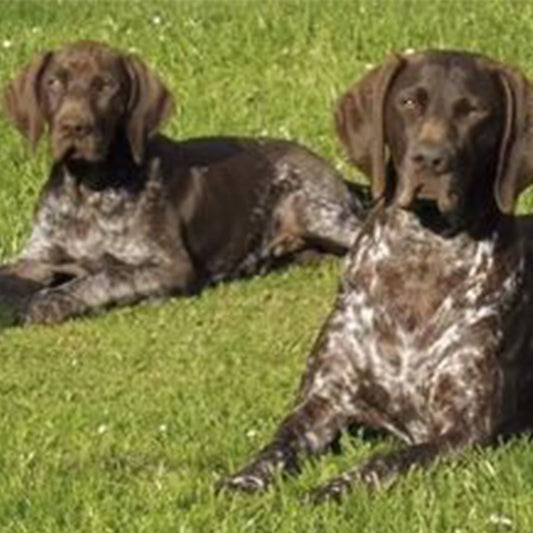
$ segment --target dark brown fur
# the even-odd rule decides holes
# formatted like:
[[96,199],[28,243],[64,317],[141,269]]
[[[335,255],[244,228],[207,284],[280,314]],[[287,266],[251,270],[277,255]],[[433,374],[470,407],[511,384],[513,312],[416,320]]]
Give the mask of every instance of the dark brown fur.
[[279,140],[231,138],[208,138],[175,142],[156,133],[174,109],[171,93],[139,58],[118,52],[101,43],[82,41],[39,55],[7,86],[4,95],[5,112],[14,124],[34,147],[44,131],[48,131],[54,161],[49,179],[39,196],[31,236],[16,261],[1,268],[0,299],[21,306],[20,321],[25,324],[58,322],[73,316],[156,297],[193,293],[209,283],[262,272],[310,250],[340,254],[346,252],[363,211],[364,189],[347,185],[325,161],[296,143]]
[[470,446],[487,444],[510,432],[530,429],[533,421],[533,356],[531,352],[533,268],[531,217],[513,217],[514,200],[533,177],[532,152],[533,89],[529,81],[518,72],[486,58],[463,52],[429,51],[412,55],[394,56],[368,74],[341,98],[336,114],[338,133],[352,161],[371,178],[373,195],[379,205],[354,239],[336,302],[310,354],[295,408],[282,422],[273,439],[250,464],[221,484],[229,490],[259,491],[271,483],[276,472],[296,473],[304,456],[321,454],[330,448],[342,430],[354,424],[396,435],[405,445],[392,453],[372,457],[313,493],[313,500],[339,498],[355,484],[385,485],[415,467],[428,465],[438,458],[459,453]]

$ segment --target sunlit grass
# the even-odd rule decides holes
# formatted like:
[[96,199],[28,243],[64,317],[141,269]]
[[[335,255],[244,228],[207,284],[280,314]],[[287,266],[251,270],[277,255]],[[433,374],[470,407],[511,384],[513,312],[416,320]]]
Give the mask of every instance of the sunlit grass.
[[[0,335],[0,531],[5,532],[337,532],[528,532],[533,530],[533,453],[528,441],[515,441],[497,449],[471,453],[464,462],[439,466],[428,473],[416,472],[391,490],[376,495],[357,490],[345,505],[310,508],[299,503],[304,491],[360,460],[377,448],[394,446],[393,441],[344,440],[344,453],[307,466],[302,476],[260,497],[217,498],[212,488],[217,477],[242,464],[267,439],[291,403],[307,353],[332,301],[341,264],[332,259],[318,266],[301,268],[208,290],[201,297],[120,310],[101,317],[74,321],[57,327],[3,330]],[[272,135],[300,140],[348,171],[333,133],[331,109],[337,95],[370,64],[379,63],[389,51],[411,48],[452,47],[479,51],[520,66],[526,73],[533,74],[533,3],[500,0],[382,1],[317,0],[94,2],[20,0],[0,3],[0,79],[11,77],[37,51],[79,38],[100,39],[138,53],[159,72],[176,95],[179,109],[166,128],[176,138],[218,134]],[[7,122],[0,122],[0,257],[7,258],[19,250],[30,226],[32,207],[50,166],[45,142],[34,157]],[[529,209],[533,200],[523,199],[522,209]]]

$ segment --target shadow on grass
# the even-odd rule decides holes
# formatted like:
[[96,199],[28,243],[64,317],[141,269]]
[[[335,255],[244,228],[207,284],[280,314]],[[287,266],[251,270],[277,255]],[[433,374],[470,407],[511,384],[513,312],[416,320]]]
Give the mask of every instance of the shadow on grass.
[[0,332],[7,328],[15,326],[17,321],[16,318],[18,313],[16,308],[12,306],[3,304],[4,303],[0,302]]

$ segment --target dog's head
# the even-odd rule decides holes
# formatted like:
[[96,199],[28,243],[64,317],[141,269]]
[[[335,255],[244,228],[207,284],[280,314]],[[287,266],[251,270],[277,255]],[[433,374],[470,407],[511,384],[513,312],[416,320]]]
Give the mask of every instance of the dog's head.
[[394,56],[387,59],[383,65],[372,70],[340,99],[335,113],[337,132],[352,162],[371,178],[373,196],[407,209],[419,198],[434,200],[442,215],[456,222],[473,213],[490,209],[511,213],[520,192],[530,183],[533,175],[533,134],[531,123],[533,111],[533,92],[529,81],[519,73],[503,65],[478,55],[463,52],[428,51],[420,53]]
[[8,83],[4,93],[4,108],[8,116],[34,148],[47,125],[49,130],[53,156],[57,161],[70,159],[97,162],[105,160],[118,134],[124,135],[129,143],[134,160],[139,164],[143,159],[146,140],[152,135],[173,110],[173,99],[168,90],[138,57],[117,52],[103,43],[89,41],[78,41],[59,50],[47,52],[34,57],[30,64],[16,77]]

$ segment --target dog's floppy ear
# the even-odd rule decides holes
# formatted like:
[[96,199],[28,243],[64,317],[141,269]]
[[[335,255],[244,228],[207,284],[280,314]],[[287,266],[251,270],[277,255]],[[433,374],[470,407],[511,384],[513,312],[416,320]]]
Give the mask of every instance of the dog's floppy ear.
[[170,92],[154,73],[136,56],[131,55],[126,57],[125,62],[127,72],[130,79],[130,93],[126,121],[126,132],[134,160],[138,165],[143,161],[146,141],[172,113],[174,108],[174,101]]
[[52,52],[47,52],[35,56],[27,66],[14,78],[5,87],[3,95],[3,106],[6,115],[14,125],[28,140],[32,149],[35,149],[44,129],[45,119],[40,103],[40,81],[43,73],[52,56]]
[[533,84],[520,73],[502,65],[498,65],[495,69],[497,75],[501,81],[505,102],[504,126],[500,146],[497,170],[494,186],[494,195],[497,206],[502,212],[507,214],[512,213],[518,196],[533,180]]
[[393,80],[405,61],[401,56],[393,55],[387,59],[383,65],[375,68],[370,71],[341,97],[337,104],[335,112],[335,123],[337,133],[351,162],[355,164],[361,171],[371,179],[373,197],[377,199],[384,195],[386,186],[386,153],[385,146],[384,115],[386,99]]

